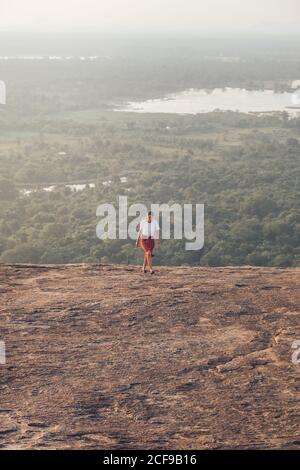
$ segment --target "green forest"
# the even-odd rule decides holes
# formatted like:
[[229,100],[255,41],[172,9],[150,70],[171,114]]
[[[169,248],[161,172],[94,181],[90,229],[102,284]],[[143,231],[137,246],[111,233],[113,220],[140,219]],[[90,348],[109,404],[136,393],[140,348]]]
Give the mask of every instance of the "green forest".
[[[295,267],[300,265],[299,235],[300,231],[299,188],[300,174],[300,118],[290,119],[286,113],[258,115],[235,112],[216,112],[192,115],[158,114],[140,114],[113,111],[114,107],[131,99],[145,99],[189,87],[226,86],[264,87],[272,77],[276,86],[283,90],[287,88],[285,80],[300,74],[299,64],[292,61],[284,67],[277,61],[272,62],[250,61],[241,67],[234,64],[188,62],[185,68],[178,68],[173,61],[161,68],[161,63],[147,64],[140,68],[133,60],[126,66],[113,62],[84,66],[80,64],[40,64],[29,61],[26,67],[15,61],[0,64],[0,78],[7,82],[8,103],[0,109],[0,263],[141,263],[142,253],[131,240],[99,240],[96,235],[96,207],[105,201],[117,205],[119,195],[127,195],[129,203],[178,203],[205,204],[205,245],[201,251],[185,251],[184,240],[162,240],[161,250],[156,256],[156,263],[163,265],[193,265],[210,266],[245,265]],[[73,184],[83,185],[76,192]]]

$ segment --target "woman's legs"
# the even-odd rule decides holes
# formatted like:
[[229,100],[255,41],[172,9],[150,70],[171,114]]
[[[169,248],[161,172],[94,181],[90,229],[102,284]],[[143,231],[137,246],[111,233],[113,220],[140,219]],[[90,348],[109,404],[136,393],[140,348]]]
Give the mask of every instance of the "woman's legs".
[[147,254],[147,259],[150,270],[150,272],[153,272],[152,263],[152,255],[151,251],[148,251]]
[[154,247],[154,242],[152,247],[151,243],[151,248],[148,243],[148,245],[143,246],[144,250],[144,258],[142,270],[144,272],[145,272],[148,264],[151,274],[153,274],[152,259],[152,250]]
[[146,271],[147,261],[147,256],[145,251],[144,253],[144,258],[142,271],[144,272]]

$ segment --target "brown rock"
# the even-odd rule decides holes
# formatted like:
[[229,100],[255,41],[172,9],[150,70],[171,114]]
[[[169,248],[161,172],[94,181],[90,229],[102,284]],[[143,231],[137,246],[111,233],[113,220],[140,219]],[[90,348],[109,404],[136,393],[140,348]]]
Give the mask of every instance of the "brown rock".
[[4,449],[78,449],[148,449],[285,448],[290,449],[299,448],[300,436],[299,417],[300,366],[292,363],[292,342],[300,338],[299,288],[300,271],[295,269],[239,268],[158,268],[154,276],[142,275],[138,267],[87,265],[35,266],[23,265],[1,265],[0,270],[1,297],[0,312],[0,339],[6,342],[7,364],[0,366],[0,446]]

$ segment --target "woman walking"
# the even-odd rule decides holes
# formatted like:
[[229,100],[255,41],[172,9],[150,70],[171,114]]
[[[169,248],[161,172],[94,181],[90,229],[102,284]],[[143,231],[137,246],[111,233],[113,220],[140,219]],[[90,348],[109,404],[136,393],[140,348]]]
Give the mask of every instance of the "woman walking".
[[152,261],[154,248],[158,249],[160,248],[159,233],[159,226],[158,222],[154,219],[151,211],[150,210],[146,219],[142,220],[140,224],[139,229],[136,245],[144,250],[144,260],[142,270],[143,273],[146,273],[146,268],[148,264],[150,271],[151,274],[154,274]]

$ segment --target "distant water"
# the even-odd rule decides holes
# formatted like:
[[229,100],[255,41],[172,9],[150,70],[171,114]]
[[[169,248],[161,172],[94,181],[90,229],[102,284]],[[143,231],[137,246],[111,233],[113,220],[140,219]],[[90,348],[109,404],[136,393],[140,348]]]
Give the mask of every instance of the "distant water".
[[[70,189],[74,192],[82,191],[88,187],[88,188],[93,189],[95,188],[95,183],[83,183],[79,184],[68,184],[62,185],[65,187]],[[26,189],[21,189],[20,192],[23,196],[29,196],[34,193],[37,192],[37,189],[32,189],[24,188]],[[46,186],[42,188],[40,188],[47,192],[51,192],[55,190],[56,189],[56,185],[49,185],[51,186]]]
[[[61,186],[67,188],[71,189],[71,191],[76,192],[82,191],[86,189],[95,189],[97,184],[89,182],[84,183],[71,183],[67,184],[63,183],[58,183],[56,186],[55,184],[47,186],[41,187],[39,188],[47,192],[51,192]],[[32,183],[27,186],[29,187],[20,189],[20,194],[24,196],[29,196],[37,192],[36,185]],[[112,185],[112,180],[102,181],[102,186],[108,187]],[[128,178],[125,176],[120,176],[120,184],[124,184],[128,182]],[[126,191],[131,191],[127,187]],[[59,152],[62,154],[63,152]]]
[[22,61],[76,61],[86,61],[103,60],[110,59],[110,57],[105,56],[101,57],[99,56],[55,56],[44,56],[32,55],[28,56],[26,55],[22,55],[20,56],[0,56],[0,61],[17,61],[15,60]]
[[139,113],[164,113],[187,114],[194,114],[211,112],[216,110],[225,111],[237,111],[245,113],[267,113],[279,111],[286,111],[294,115],[300,115],[300,90],[293,93],[289,92],[278,93],[272,90],[249,90],[238,88],[217,88],[212,90],[200,89],[191,89],[181,92],[168,95],[160,99],[153,99],[142,102],[130,102],[123,107],[115,109],[115,111],[129,111]]

